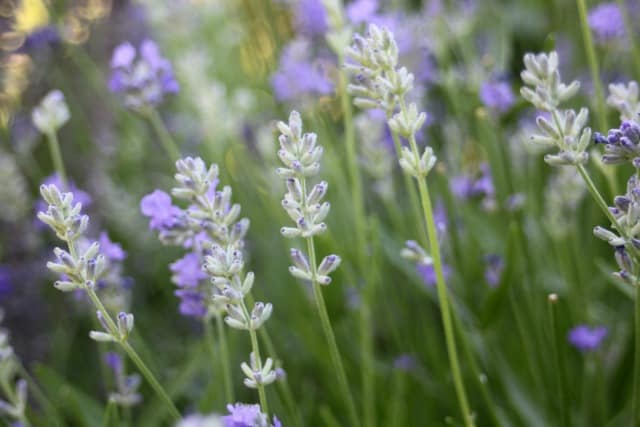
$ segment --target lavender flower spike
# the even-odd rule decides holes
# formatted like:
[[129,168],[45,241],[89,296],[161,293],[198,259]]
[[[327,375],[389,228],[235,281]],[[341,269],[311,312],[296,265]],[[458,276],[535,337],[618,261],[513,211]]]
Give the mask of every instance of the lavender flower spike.
[[60,90],[53,90],[47,94],[33,111],[32,115],[32,119],[35,126],[41,133],[48,135],[54,133],[66,123],[70,117],[70,113],[68,107],[65,102],[64,96]]
[[520,74],[526,86],[521,88],[521,95],[538,109],[551,113],[551,120],[541,115],[537,117],[536,122],[540,132],[531,137],[532,142],[543,147],[555,147],[559,150],[557,154],[549,154],[545,155],[545,161],[552,166],[571,165],[581,165],[587,162],[589,157],[586,151],[591,139],[591,128],[585,127],[588,117],[588,110],[584,107],[577,113],[573,110],[560,110],[558,105],[574,96],[581,86],[577,80],[567,85],[562,82],[559,71],[559,60],[557,52],[553,51],[549,54],[541,53],[536,55],[529,53],[524,56],[525,70]]
[[144,40],[137,51],[130,43],[126,42],[116,47],[111,60],[111,77],[109,83],[110,90],[123,96],[125,106],[133,111],[141,112],[161,104],[167,95],[174,94],[179,91],[179,85],[174,76],[173,70],[170,62],[162,56],[156,43],[150,40]]
[[595,351],[601,345],[602,341],[606,338],[608,331],[606,327],[598,327],[592,328],[586,325],[580,325],[570,330],[568,337],[568,341],[579,350],[583,352]]

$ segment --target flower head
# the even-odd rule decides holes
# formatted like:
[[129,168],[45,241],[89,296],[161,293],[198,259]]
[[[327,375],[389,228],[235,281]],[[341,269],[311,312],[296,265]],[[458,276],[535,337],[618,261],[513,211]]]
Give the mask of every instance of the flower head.
[[598,5],[589,11],[588,18],[588,22],[589,26],[595,35],[596,41],[605,42],[622,38],[625,34],[625,29],[624,22],[620,8],[615,2],[606,2]]
[[279,68],[271,78],[271,85],[278,101],[291,101],[306,96],[314,97],[331,94],[334,88],[325,68],[326,61],[312,59],[310,41],[304,38],[296,38],[285,46],[281,54]]
[[134,46],[127,42],[116,47],[113,53],[111,61],[111,77],[109,83],[109,87],[112,92],[124,95],[125,106],[135,111],[143,111],[148,108],[159,105],[167,95],[178,93],[179,85],[174,76],[173,69],[170,62],[162,56],[156,43],[150,40],[144,40],[137,51]]
[[32,119],[35,126],[41,133],[46,134],[54,133],[68,121],[70,117],[70,113],[62,92],[58,90],[53,90],[46,95],[32,113]]
[[620,128],[609,130],[607,137],[605,137],[599,133],[594,133],[594,139],[596,143],[604,144],[604,153],[602,157],[603,162],[607,164],[619,164],[627,162],[631,162],[636,168],[640,168],[640,125],[634,121],[623,121]]
[[266,415],[262,413],[259,404],[251,405],[247,404],[237,403],[234,405],[230,404],[226,407],[230,415],[223,416],[222,419],[225,427],[281,427],[281,423],[274,416],[273,423],[270,425]]
[[582,352],[594,351],[599,347],[608,334],[607,328],[602,326],[598,327],[590,327],[586,325],[579,325],[570,330],[568,337],[568,342]]
[[299,33],[311,36],[321,36],[327,31],[328,27],[326,11],[321,0],[300,0],[297,5],[297,8],[295,12],[295,23],[296,29]]
[[482,102],[487,108],[503,113],[509,110],[515,102],[515,97],[510,85],[504,81],[486,81],[481,85],[480,92],[480,98]]
[[166,192],[160,190],[156,190],[151,193],[143,197],[140,203],[140,206],[142,214],[150,218],[150,229],[160,231],[168,229],[176,225],[177,222],[182,213],[181,209],[173,205],[171,198]]

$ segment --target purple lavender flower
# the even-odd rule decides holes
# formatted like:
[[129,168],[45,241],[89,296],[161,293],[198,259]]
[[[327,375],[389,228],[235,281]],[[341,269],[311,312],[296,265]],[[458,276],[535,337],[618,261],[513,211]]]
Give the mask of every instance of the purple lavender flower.
[[310,36],[322,36],[326,32],[328,28],[326,12],[321,0],[300,0],[297,5],[297,8],[295,12],[295,26],[298,33]]
[[112,242],[106,232],[102,232],[99,237],[99,241],[101,252],[105,257],[112,261],[122,261],[126,258],[127,254],[122,248],[120,244]]
[[150,40],[144,40],[137,51],[130,43],[126,42],[118,46],[114,50],[111,61],[111,67],[112,71],[109,83],[109,87],[112,92],[124,95],[125,106],[135,111],[142,111],[148,108],[157,106],[163,101],[166,95],[178,93],[179,85],[174,76],[173,70],[170,62],[162,56],[156,43]]
[[[68,183],[68,187],[65,186],[57,173],[55,173],[45,178],[41,185],[54,185],[59,188],[67,192],[71,192],[73,194],[74,202],[81,203],[82,207],[85,208],[91,205],[92,201],[92,197],[88,193],[84,191],[79,189],[73,182],[69,181]],[[46,207],[42,210],[46,210]]]
[[161,190],[156,190],[141,199],[140,206],[142,214],[150,218],[150,229],[153,230],[163,231],[172,227],[176,224],[178,218],[182,213],[181,209],[173,205],[171,197],[165,192]]
[[490,287],[496,287],[500,282],[504,268],[504,261],[502,257],[496,254],[490,254],[485,257],[486,268],[485,269],[484,276],[486,281]]
[[[433,264],[429,264],[419,263],[416,268],[419,274],[422,278],[425,284],[430,287],[435,286],[437,281],[435,269]],[[452,272],[451,268],[448,265],[442,264],[443,274],[446,282],[450,276]]]
[[510,85],[504,81],[487,81],[482,84],[480,90],[480,98],[482,102],[487,108],[502,113],[508,111],[513,105],[516,99]]
[[[269,425],[266,415],[261,412],[260,406],[256,404],[253,405],[238,403],[234,405],[229,404],[227,408],[230,414],[221,418],[225,427],[269,427]],[[273,423],[270,427],[282,427],[280,422],[274,415]]]
[[200,282],[208,277],[206,273],[202,269],[200,259],[197,253],[189,252],[182,258],[176,261],[170,265],[170,269],[173,274],[172,281],[178,286],[182,288],[184,287],[193,288],[199,286]]
[[349,20],[352,24],[357,25],[369,22],[375,15],[379,8],[379,4],[377,0],[355,0],[346,7],[346,13]]
[[323,69],[324,62],[321,60],[312,61],[311,56],[311,47],[310,43],[307,39],[299,38],[290,42],[283,50],[280,59],[279,70],[271,77],[271,85],[275,93],[276,98],[280,101],[290,101],[303,96],[312,96],[327,95],[333,92],[334,85],[329,79],[327,74]]
[[591,9],[588,15],[588,23],[595,36],[596,39],[601,42],[605,42],[621,38],[625,35],[625,30],[624,23],[621,11],[615,2],[608,2],[606,3],[602,3]]
[[418,363],[415,357],[409,354],[402,354],[394,359],[393,365],[394,369],[401,371],[407,372],[413,370],[417,367]]
[[0,265],[0,297],[3,297],[9,294],[13,290],[14,273],[13,269],[7,265]]
[[596,350],[607,336],[608,332],[607,328],[602,326],[592,328],[586,325],[580,325],[570,330],[567,341],[579,350],[585,352]]
[[118,374],[122,372],[122,358],[118,353],[114,352],[107,352],[104,357],[105,362],[114,373]]
[[601,134],[596,132],[594,135],[594,140],[596,144],[604,144],[604,153],[602,159],[604,163],[611,164],[620,164],[629,161],[636,167],[640,167],[640,125],[633,121],[623,121],[619,129],[610,129],[606,138]]
[[450,184],[450,188],[453,194],[458,198],[465,200],[476,197],[482,197],[486,199],[493,199],[495,195],[495,189],[492,178],[490,169],[487,163],[480,164],[480,174],[478,177],[474,177],[466,175],[460,175],[452,178]]

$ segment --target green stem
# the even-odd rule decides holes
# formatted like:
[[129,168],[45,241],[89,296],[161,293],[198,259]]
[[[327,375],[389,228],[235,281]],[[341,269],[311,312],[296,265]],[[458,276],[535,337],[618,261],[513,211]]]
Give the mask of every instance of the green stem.
[[181,156],[180,152],[175,142],[170,134],[157,110],[151,108],[145,115],[149,121],[160,140],[160,141],[170,160],[174,161],[178,160]]
[[[338,384],[348,409],[349,417],[353,426],[359,426],[360,424],[358,417],[354,400],[349,389],[348,381],[337,344],[335,336],[330,320],[320,285],[316,279],[317,275],[317,267],[314,240],[312,235],[306,239],[309,256],[309,260],[312,270],[313,283],[312,284],[314,296],[324,334],[329,348],[330,356],[338,377]],[[305,195],[302,200],[306,199]]]
[[[220,359],[222,366],[226,402],[231,403],[235,401],[231,376],[231,371],[229,359],[229,353],[226,336],[226,333],[221,315],[217,314],[216,317],[216,325],[219,339],[220,349]],[[212,335],[211,327],[209,324],[209,334]]]
[[[436,283],[438,299],[441,307],[440,311],[444,329],[446,346],[455,390],[465,426],[468,427],[476,425],[469,405],[462,377],[456,344],[452,309],[449,299],[448,292],[443,272],[442,262],[432,205],[425,177],[416,177],[422,206],[422,212],[426,225],[430,252],[436,274]],[[409,138],[410,147],[415,158],[420,158],[414,133]],[[406,108],[404,99],[400,99],[400,106],[406,115]]]
[[[342,105],[348,167],[352,188],[352,206],[354,210],[356,245],[358,256],[358,263],[362,273],[368,276],[371,269],[367,264],[366,249],[367,243],[365,233],[365,203],[362,190],[362,182],[359,170],[355,140],[355,135],[353,123],[353,113],[350,99],[347,90],[347,76],[344,66],[344,58],[341,54],[338,59],[341,66],[340,80],[341,100]],[[373,322],[371,318],[371,307],[376,294],[373,282],[365,279],[363,296],[364,301],[360,306],[360,332],[362,355],[361,373],[363,402],[364,424],[370,427],[375,426],[375,387],[373,369],[374,354],[373,343]]]
[[558,391],[559,396],[558,409],[563,426],[571,426],[570,415],[570,403],[568,397],[568,387],[565,380],[565,374],[563,365],[559,350],[557,329],[558,331],[557,317],[555,312],[558,298],[554,293],[548,296],[548,310],[551,333],[551,348],[553,356],[554,364],[555,377],[557,381]]
[[[126,341],[117,341],[134,363],[156,393],[167,405],[169,411],[176,420],[180,420],[182,417],[169,396],[153,374],[130,344]],[[93,289],[87,287],[87,294],[98,311],[102,312],[103,316],[111,334],[115,336],[119,334],[117,326]]]
[[589,28],[587,17],[587,12],[585,0],[576,0],[580,18],[580,22],[584,45],[586,52],[592,80],[596,97],[596,108],[598,121],[598,125],[603,130],[608,129],[606,115],[604,94],[600,78],[600,74],[591,32]]
[[444,328],[446,344],[452,376],[458,401],[463,418],[465,427],[470,427],[475,425],[473,415],[471,412],[462,378],[461,372],[455,339],[450,302],[443,272],[442,263],[435,222],[426,180],[422,179],[418,179],[418,185],[429,238],[430,254],[433,259],[434,267],[436,274],[436,284],[438,297],[441,308],[441,316]]
[[47,138],[50,155],[56,171],[64,188],[65,191],[68,190],[67,181],[67,177],[66,173],[59,143],[56,132],[55,131],[47,133]]

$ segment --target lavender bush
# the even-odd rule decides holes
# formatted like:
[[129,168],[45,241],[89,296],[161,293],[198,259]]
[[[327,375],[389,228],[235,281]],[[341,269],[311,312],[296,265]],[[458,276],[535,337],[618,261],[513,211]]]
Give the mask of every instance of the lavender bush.
[[458,426],[640,426],[640,156],[640,8],[632,1],[513,1],[249,0],[241,2],[136,2],[28,0],[0,5],[0,203],[0,424],[10,426],[236,427],[453,425]]

